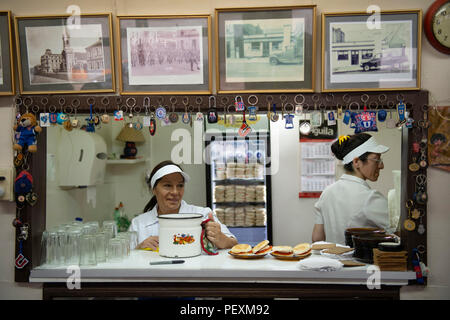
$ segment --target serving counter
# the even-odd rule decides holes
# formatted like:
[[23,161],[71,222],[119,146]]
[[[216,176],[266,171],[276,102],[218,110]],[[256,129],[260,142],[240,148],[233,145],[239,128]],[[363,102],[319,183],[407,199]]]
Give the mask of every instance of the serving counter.
[[[178,296],[203,297],[236,297],[269,298],[273,297],[326,298],[368,298],[399,299],[399,288],[415,278],[415,273],[410,271],[404,272],[380,272],[380,289],[372,287],[377,284],[371,266],[345,267],[336,271],[323,272],[299,269],[298,261],[278,260],[269,254],[260,259],[237,259],[228,254],[228,250],[220,250],[219,254],[214,256],[203,255],[191,258],[184,258],[185,263],[181,264],[149,265],[151,261],[172,260],[158,256],[157,252],[133,250],[128,258],[119,263],[100,263],[96,266],[79,268],[79,275],[72,268],[43,266],[32,269],[30,276],[30,282],[44,283],[43,298],[100,296],[105,297],[141,297],[145,296],[160,297]],[[69,289],[67,283],[75,283],[76,279],[80,281],[80,289]]]

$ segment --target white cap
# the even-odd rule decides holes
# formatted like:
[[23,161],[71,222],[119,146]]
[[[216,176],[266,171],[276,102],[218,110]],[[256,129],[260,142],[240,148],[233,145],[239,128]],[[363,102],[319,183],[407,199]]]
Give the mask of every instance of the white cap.
[[353,159],[358,157],[362,155],[367,152],[374,153],[379,153],[381,154],[387,152],[389,149],[389,147],[382,145],[378,144],[375,139],[376,138],[372,137],[344,156],[343,160],[343,164],[347,164],[353,161]]
[[182,171],[178,166],[169,164],[163,167],[156,171],[156,172],[152,178],[151,177],[150,183],[151,189],[153,189],[155,185],[157,180],[158,180],[166,175],[177,172],[181,174],[183,177],[185,182],[188,182],[190,179],[189,175]]

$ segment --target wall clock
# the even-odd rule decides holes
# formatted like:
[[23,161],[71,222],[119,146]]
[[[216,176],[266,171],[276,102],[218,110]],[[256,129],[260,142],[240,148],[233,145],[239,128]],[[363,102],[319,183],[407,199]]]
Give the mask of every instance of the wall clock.
[[424,30],[427,37],[431,45],[437,50],[446,54],[450,54],[450,0],[436,0],[429,8],[425,16],[424,21]]

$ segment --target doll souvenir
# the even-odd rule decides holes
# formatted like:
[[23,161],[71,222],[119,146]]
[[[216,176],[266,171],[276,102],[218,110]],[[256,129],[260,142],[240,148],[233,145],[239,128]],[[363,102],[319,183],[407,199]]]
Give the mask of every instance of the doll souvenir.
[[41,132],[42,128],[37,125],[36,119],[34,115],[30,113],[24,113],[19,119],[18,123],[13,127],[16,132],[16,142],[13,146],[14,150],[21,151],[25,148],[27,148],[29,152],[33,153],[37,151],[36,139],[37,133]]

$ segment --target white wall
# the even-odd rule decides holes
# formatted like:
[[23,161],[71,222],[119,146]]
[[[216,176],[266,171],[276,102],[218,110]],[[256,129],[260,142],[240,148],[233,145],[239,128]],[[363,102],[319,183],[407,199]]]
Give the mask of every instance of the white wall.
[[[320,91],[321,70],[320,61],[321,44],[320,37],[321,28],[320,17],[321,12],[363,11],[374,2],[370,0],[351,0],[335,1],[319,0],[313,1],[291,0],[208,0],[196,1],[174,0],[129,0],[125,1],[111,0],[90,1],[86,0],[44,0],[40,1],[18,0],[3,0],[0,4],[0,10],[11,10],[14,15],[34,15],[63,14],[69,5],[76,4],[80,6],[82,12],[111,12],[115,15],[140,14],[214,14],[214,8],[228,7],[277,6],[288,5],[317,4],[317,18],[316,91]],[[432,272],[426,288],[408,287],[401,289],[401,299],[423,299],[430,298],[437,299],[450,298],[450,277],[447,272],[450,260],[448,246],[450,239],[449,231],[450,227],[450,204],[448,197],[449,173],[430,168],[428,186],[429,202],[428,233],[428,264]],[[0,268],[0,299],[40,299],[42,294],[39,286],[27,284],[18,284],[14,282],[14,230],[11,223],[15,215],[14,203],[0,202],[0,239],[2,246]],[[448,61],[448,56],[435,51],[423,36],[422,43],[422,88],[429,91],[434,100],[449,104],[450,65]],[[280,145],[285,145],[290,153],[290,164],[280,168],[279,177],[273,180],[273,194],[273,199],[280,199],[286,194],[285,190],[296,190],[286,197],[287,203],[298,201],[298,186],[289,173],[295,171],[298,165],[293,159],[297,158],[297,139],[293,148],[280,139]],[[12,130],[11,111],[12,97],[0,98],[0,163],[12,164],[12,156],[10,139]],[[289,205],[283,205],[283,209],[274,213],[274,235],[277,242],[292,241],[282,236],[293,222],[288,218],[298,212]],[[425,12],[432,1],[426,0],[405,0],[393,1],[381,0],[376,3],[384,10],[421,8]],[[291,234],[308,242],[310,238],[309,224],[299,220],[294,223],[299,231]],[[192,174],[198,174],[198,181],[204,178],[200,170]],[[298,133],[293,130],[289,135]]]

